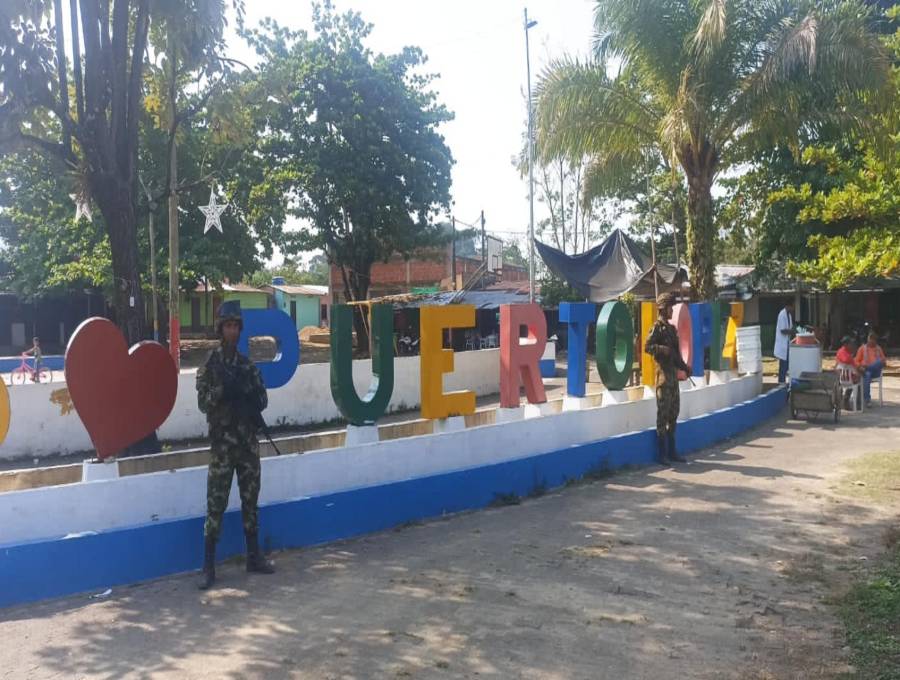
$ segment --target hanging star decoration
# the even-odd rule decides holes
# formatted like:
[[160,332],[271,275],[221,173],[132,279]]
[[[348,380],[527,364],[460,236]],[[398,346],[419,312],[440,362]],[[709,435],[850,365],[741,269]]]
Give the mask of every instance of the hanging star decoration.
[[82,194],[70,194],[70,198],[74,201],[76,208],[75,221],[78,222],[83,217],[90,221],[92,220],[92,213],[90,205],[90,199]]
[[204,229],[204,235],[212,228],[217,228],[222,234],[221,216],[229,204],[217,204],[213,188],[211,188],[209,204],[198,208],[204,213],[206,219]]

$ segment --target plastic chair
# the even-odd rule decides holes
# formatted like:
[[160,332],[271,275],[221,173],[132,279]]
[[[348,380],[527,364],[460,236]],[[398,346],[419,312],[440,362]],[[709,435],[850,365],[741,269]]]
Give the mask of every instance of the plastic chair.
[[837,369],[839,377],[839,385],[842,396],[848,389],[850,392],[850,411],[861,411],[865,408],[861,397],[862,383],[861,377],[854,383],[853,378],[857,373],[856,368],[848,364],[838,364]]

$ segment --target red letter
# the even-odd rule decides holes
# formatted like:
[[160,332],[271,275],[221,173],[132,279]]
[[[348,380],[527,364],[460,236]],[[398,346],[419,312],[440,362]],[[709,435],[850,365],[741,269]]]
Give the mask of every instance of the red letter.
[[[540,307],[536,304],[516,304],[500,306],[500,329],[501,373],[500,378],[501,406],[505,408],[516,408],[520,406],[520,387],[524,383],[528,401],[533,404],[546,402],[546,396],[539,368],[539,362],[543,356],[547,335],[546,320]],[[520,330],[521,326],[527,326],[527,338],[520,338]]]

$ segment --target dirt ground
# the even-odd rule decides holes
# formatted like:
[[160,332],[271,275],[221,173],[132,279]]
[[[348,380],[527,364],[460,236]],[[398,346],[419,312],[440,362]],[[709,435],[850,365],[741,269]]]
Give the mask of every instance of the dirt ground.
[[859,414],[845,414],[838,425],[786,420],[787,413],[741,438],[695,455],[691,464],[673,469],[647,468],[582,483],[517,504],[464,514],[326,546],[276,554],[277,575],[248,577],[235,562],[220,567],[220,588],[206,594],[196,591],[192,574],[116,590],[105,599],[81,596],[0,611],[0,678],[341,678],[726,679],[743,680],[832,678],[851,673],[840,628],[827,601],[847,580],[881,552],[880,535],[900,512],[900,492],[876,502],[846,491],[854,484],[849,464],[869,453],[900,449],[900,380],[888,379],[885,406]]

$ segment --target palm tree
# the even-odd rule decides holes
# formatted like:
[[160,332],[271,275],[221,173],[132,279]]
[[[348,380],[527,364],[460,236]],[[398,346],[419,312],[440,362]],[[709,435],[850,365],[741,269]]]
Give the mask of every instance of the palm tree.
[[869,11],[856,0],[597,0],[593,57],[585,61],[568,57],[553,62],[539,79],[536,95],[536,145],[540,159],[592,157],[586,186],[595,192],[629,183],[645,167],[662,164],[683,172],[688,192],[687,260],[695,297],[711,300],[715,293],[713,250],[715,235],[712,189],[718,173],[746,159],[753,150],[784,144],[799,153],[800,140],[815,136],[826,127],[853,134],[870,125],[872,111],[891,105],[887,86],[891,63],[870,26]]

